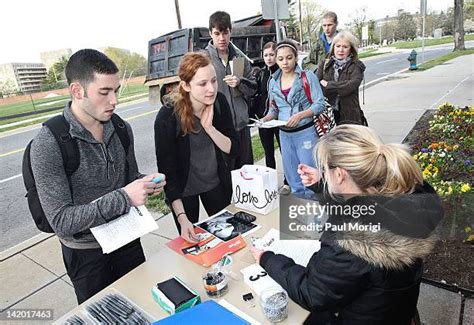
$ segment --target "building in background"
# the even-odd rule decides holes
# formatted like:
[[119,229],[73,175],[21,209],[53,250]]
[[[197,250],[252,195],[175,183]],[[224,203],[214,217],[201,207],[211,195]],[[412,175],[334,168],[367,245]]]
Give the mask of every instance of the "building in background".
[[52,65],[58,62],[63,58],[67,59],[68,60],[72,54],[72,50],[70,49],[58,49],[60,50],[49,51],[40,53],[41,62],[44,64],[45,68],[49,71]]
[[41,90],[41,86],[43,81],[46,77],[47,72],[45,66],[41,63],[8,63],[4,64],[0,64],[0,80],[8,81],[9,80],[13,81],[15,90],[18,92],[29,93]]

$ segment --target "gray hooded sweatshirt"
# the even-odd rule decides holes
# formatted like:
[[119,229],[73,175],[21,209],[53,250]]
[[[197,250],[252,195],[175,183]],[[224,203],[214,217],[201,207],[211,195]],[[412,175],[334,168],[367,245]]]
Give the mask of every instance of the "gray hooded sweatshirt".
[[[246,102],[244,96],[250,97],[254,94],[257,88],[257,84],[255,78],[251,73],[251,66],[249,61],[245,59],[244,68],[244,72],[242,77],[240,77],[240,84],[237,86],[238,92],[237,92],[226,84],[222,79],[227,75],[231,75],[231,70],[229,62],[225,67],[224,63],[219,56],[217,48],[210,41],[206,49],[208,52],[216,72],[218,84],[218,91],[224,94],[229,104],[231,111],[235,129],[239,131],[246,127],[249,120],[248,111],[248,107]],[[232,45],[229,45],[229,53],[228,62],[232,61],[234,57],[241,57],[235,50]]]
[[[60,148],[50,130],[45,125],[34,139],[31,148],[31,165],[37,188],[40,201],[47,219],[58,237],[65,246],[76,249],[88,249],[101,247],[88,229],[108,222],[128,212],[131,205],[128,197],[123,188],[127,184],[143,175],[139,174],[134,152],[133,135],[130,126],[126,123],[131,143],[126,157],[124,149],[111,121],[104,123],[104,138],[102,143],[98,142],[87,129],[82,126],[72,113],[69,102],[63,113],[70,126],[70,134],[77,142],[80,155],[80,163],[78,169],[71,177],[71,189],[64,169]],[[126,160],[128,164],[128,175],[126,175]]]

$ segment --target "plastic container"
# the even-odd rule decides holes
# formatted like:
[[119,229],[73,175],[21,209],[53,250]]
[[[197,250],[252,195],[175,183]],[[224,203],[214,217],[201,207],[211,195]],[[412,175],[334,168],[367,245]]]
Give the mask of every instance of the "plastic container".
[[210,270],[203,275],[203,282],[207,295],[211,298],[217,298],[223,296],[228,290],[228,279],[225,273],[219,270]]
[[286,319],[288,315],[288,294],[283,288],[274,287],[263,290],[260,296],[260,301],[263,313],[268,320],[272,323],[277,323],[282,321]]

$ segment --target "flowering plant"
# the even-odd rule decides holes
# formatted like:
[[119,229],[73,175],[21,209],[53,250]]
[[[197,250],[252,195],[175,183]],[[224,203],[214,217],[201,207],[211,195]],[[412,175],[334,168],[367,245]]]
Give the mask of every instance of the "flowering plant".
[[473,149],[474,145],[472,137],[473,128],[474,112],[472,107],[457,108],[447,102],[439,107],[438,111],[429,122],[429,128],[427,133],[422,140],[417,151],[413,156],[422,169],[423,177],[434,186],[438,193],[443,196],[460,193],[466,193],[470,192],[472,187],[471,183],[474,172],[473,161]]

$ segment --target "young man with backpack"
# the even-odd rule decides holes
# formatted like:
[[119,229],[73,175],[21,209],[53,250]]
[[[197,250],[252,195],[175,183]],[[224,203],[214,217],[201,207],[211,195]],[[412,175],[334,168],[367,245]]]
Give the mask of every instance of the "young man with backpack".
[[[39,199],[40,205],[49,224],[61,242],[63,258],[67,272],[72,281],[79,304],[133,269],[145,260],[140,240],[136,240],[109,254],[104,254],[89,228],[107,223],[129,212],[131,207],[144,204],[148,195],[161,193],[165,181],[156,184],[151,181],[155,176],[165,176],[157,173],[146,176],[139,173],[134,152],[133,135],[129,124],[120,119],[114,112],[117,102],[117,95],[120,85],[117,66],[106,56],[95,50],[85,49],[77,52],[70,58],[65,71],[72,101],[67,104],[63,113],[63,122],[46,123],[32,142],[30,150],[31,169]],[[63,134],[56,138],[58,131],[49,129],[61,124],[66,125],[67,134]],[[79,160],[78,164],[68,158],[67,152]],[[71,172],[70,164],[74,165],[75,171]]]

